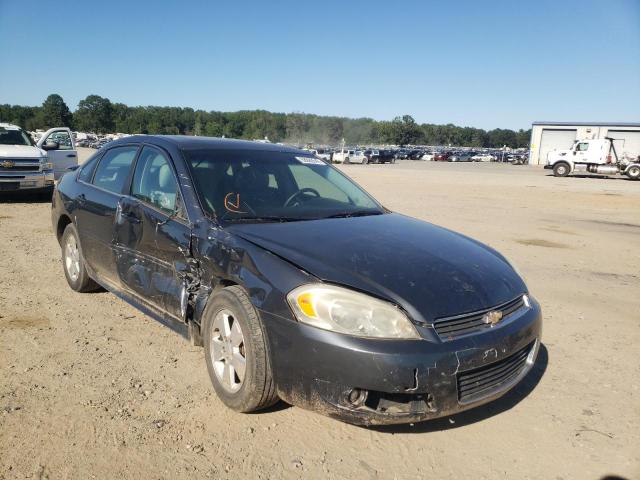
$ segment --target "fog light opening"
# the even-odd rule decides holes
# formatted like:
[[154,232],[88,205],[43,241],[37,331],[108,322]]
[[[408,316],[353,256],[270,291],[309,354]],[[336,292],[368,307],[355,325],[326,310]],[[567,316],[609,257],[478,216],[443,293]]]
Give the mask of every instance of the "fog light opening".
[[347,397],[347,401],[351,407],[357,408],[365,404],[368,394],[369,391],[357,388],[353,388],[348,392]]

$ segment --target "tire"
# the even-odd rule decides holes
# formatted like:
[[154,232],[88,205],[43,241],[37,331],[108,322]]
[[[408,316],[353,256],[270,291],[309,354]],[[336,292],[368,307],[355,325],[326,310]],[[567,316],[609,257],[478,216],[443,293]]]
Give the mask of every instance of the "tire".
[[634,165],[630,166],[625,173],[631,180],[639,180],[640,178],[640,166]]
[[[266,408],[276,403],[278,399],[271,369],[271,364],[266,343],[266,336],[257,312],[243,289],[238,286],[229,286],[214,294],[203,313],[203,337],[207,369],[216,394],[225,405],[235,411],[246,413]],[[235,367],[244,364],[244,372]],[[230,333],[225,336],[224,331],[227,325]]]
[[554,176],[559,177],[566,177],[570,172],[570,165],[565,162],[559,162],[554,165],[553,170]]
[[365,157],[362,162],[363,165],[365,165],[369,163],[368,159]]
[[62,236],[61,249],[63,268],[67,282],[72,290],[82,293],[94,291],[100,288],[98,284],[90,278],[87,272],[78,234],[74,225],[71,222],[65,229]]

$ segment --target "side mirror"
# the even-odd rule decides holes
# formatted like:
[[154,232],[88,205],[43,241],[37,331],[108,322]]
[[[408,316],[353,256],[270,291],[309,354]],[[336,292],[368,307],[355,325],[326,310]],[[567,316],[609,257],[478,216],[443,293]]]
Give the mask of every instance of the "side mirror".
[[59,149],[59,143],[54,141],[47,141],[47,142],[43,144],[41,148],[46,151],[55,150]]
[[573,155],[576,155],[577,151],[575,149],[573,152]]

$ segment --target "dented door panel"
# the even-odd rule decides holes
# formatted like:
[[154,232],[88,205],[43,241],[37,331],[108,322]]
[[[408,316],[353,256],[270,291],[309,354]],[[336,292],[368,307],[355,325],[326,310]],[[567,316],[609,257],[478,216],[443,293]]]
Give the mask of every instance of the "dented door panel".
[[190,244],[190,228],[179,220],[171,219],[165,214],[135,199],[128,197],[120,203],[117,218],[113,246],[119,277],[123,286],[174,317],[183,319],[183,310],[184,272],[187,268],[187,260]]

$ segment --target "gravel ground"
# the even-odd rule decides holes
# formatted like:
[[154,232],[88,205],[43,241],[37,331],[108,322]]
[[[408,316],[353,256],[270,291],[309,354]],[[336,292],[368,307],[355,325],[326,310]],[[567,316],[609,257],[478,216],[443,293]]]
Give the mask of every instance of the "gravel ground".
[[613,474],[640,479],[640,366],[638,351],[640,340],[639,286],[640,182],[598,178],[555,178],[539,168],[491,164],[442,164],[409,161],[396,164],[340,167],[390,208],[459,231],[497,248],[518,265],[544,310],[543,348],[535,368],[523,384],[497,402],[459,415],[411,426],[372,428],[354,427],[283,403],[262,414],[243,415],[230,412],[217,399],[208,380],[202,351],[109,293],[75,294],[66,285],[60,260],[60,249],[51,231],[49,203],[36,199],[0,199],[0,243],[3,247],[0,280],[0,478],[301,478],[507,478],[596,479]]

